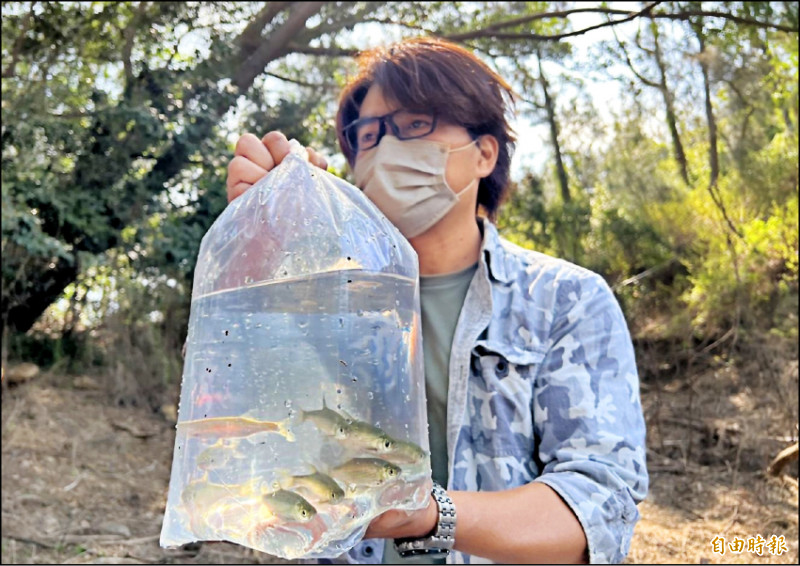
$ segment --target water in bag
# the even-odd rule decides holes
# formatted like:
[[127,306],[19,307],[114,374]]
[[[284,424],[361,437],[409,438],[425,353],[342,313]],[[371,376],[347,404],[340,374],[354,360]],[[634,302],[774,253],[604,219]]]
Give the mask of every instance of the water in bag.
[[339,556],[361,539],[371,519],[388,509],[417,509],[426,505],[431,484],[419,315],[417,255],[404,238],[357,188],[310,165],[301,147],[293,141],[293,151],[277,168],[228,206],[203,238],[196,268],[172,470],[160,545],[172,547],[199,540],[227,540],[288,559]]

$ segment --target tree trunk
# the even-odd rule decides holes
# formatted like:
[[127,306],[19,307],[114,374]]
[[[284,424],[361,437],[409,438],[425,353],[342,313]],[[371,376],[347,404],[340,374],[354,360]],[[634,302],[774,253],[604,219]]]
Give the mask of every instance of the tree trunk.
[[700,63],[703,80],[705,103],[705,110],[707,121],[709,141],[709,145],[710,185],[716,186],[719,175],[719,163],[717,141],[717,128],[713,110],[707,60],[702,56],[705,52],[705,40],[701,29],[694,28],[699,44],[701,57]]
[[[121,215],[133,216],[152,195],[163,190],[164,185],[180,172],[187,163],[191,148],[210,136],[219,120],[236,101],[238,94],[247,91],[255,79],[270,62],[286,55],[289,51],[289,45],[305,27],[306,21],[320,10],[324,2],[306,3],[278,3],[290,10],[285,21],[260,41],[255,41],[280,10],[265,8],[257,19],[260,26],[257,30],[249,25],[234,43],[241,46],[230,57],[212,58],[202,64],[210,77],[197,87],[195,99],[207,109],[198,111],[193,122],[187,122],[185,129],[162,151],[151,171],[142,180],[130,179],[124,192],[125,202],[118,202]],[[79,272],[77,263],[58,260],[54,267],[42,269],[31,278],[35,283],[20,303],[14,306],[3,304],[3,310],[7,326],[20,332],[26,332],[41,315],[63,292],[68,285],[76,280]],[[126,219],[116,218],[109,237],[98,240],[87,241],[79,234],[74,235],[73,250],[101,253],[115,246]],[[97,163],[91,160],[96,156],[89,155],[89,160],[79,160],[75,167],[76,175],[86,171],[87,178],[75,182],[106,185],[102,175],[87,175],[97,171]],[[228,76],[236,88],[229,92],[218,92],[215,83]],[[115,139],[117,132],[105,132],[97,140]],[[108,186],[97,186],[98,191],[107,190]],[[55,226],[51,229],[57,233],[62,226]],[[133,150],[130,162],[137,156]]]
[[59,259],[52,268],[47,268],[39,272],[33,292],[29,296],[26,301],[13,305],[3,305],[5,323],[4,328],[21,332],[25,332],[32,326],[47,307],[58,299],[68,285],[76,280],[79,272],[77,260],[70,261],[63,259]]
[[563,161],[559,140],[559,129],[555,113],[555,105],[549,90],[548,82],[542,68],[541,52],[537,49],[537,56],[539,71],[545,102],[545,106],[550,133],[554,151],[557,173],[561,195],[563,202],[567,203],[571,201],[571,196],[569,188],[567,173]]
[[681,140],[677,124],[677,117],[674,108],[674,103],[672,94],[667,85],[666,72],[666,66],[664,62],[660,46],[658,28],[654,22],[652,28],[653,29],[655,52],[655,58],[659,71],[659,80],[658,87],[664,101],[666,112],[666,118],[672,141],[675,158],[680,168],[681,176],[685,184],[689,184],[688,162],[685,153]]

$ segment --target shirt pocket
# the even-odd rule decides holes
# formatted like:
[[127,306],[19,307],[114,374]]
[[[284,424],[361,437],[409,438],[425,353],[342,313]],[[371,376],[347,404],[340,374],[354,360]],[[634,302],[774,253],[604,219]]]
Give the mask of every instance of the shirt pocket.
[[[504,348],[479,342],[471,353],[470,383],[468,391],[468,418],[476,455],[493,460],[496,466],[519,466],[521,475],[529,475],[528,480],[535,478],[535,466],[532,461],[535,448],[532,401],[535,375],[544,356],[537,352],[508,351]],[[502,475],[508,475],[510,470],[505,470]]]

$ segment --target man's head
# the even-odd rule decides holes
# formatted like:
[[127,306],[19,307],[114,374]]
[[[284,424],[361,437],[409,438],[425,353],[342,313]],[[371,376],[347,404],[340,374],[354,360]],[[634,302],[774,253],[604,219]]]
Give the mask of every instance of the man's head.
[[[352,168],[360,155],[351,138],[348,142],[346,128],[358,119],[382,116],[396,109],[424,112],[435,116],[437,130],[424,138],[438,141],[445,132],[461,130],[467,142],[471,139],[477,140],[478,148],[492,146],[493,151],[480,153],[490,157],[490,164],[484,165],[476,201],[492,219],[507,192],[510,162],[515,139],[507,119],[513,103],[513,93],[506,82],[468,50],[452,43],[430,38],[408,40],[365,52],[358,59],[360,71],[343,90],[337,117],[337,130],[341,148]],[[392,127],[384,122],[385,132],[392,134]],[[449,182],[455,188],[461,182],[455,179]]]

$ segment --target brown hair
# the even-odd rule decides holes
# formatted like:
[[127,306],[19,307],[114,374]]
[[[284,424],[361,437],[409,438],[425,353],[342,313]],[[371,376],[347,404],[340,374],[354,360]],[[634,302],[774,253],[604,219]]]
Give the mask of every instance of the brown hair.
[[494,136],[499,143],[499,154],[495,168],[489,176],[480,181],[477,204],[483,207],[490,219],[494,218],[499,206],[508,194],[510,161],[514,150],[515,137],[506,117],[513,111],[514,94],[508,83],[467,49],[449,42],[433,38],[416,38],[401,41],[388,46],[375,48],[362,53],[357,60],[359,72],[345,87],[341,95],[336,120],[337,132],[340,146],[352,169],[356,156],[349,148],[342,134],[344,128],[359,117],[359,110],[369,88],[374,84],[380,85],[385,97],[407,109],[432,111],[448,122],[463,126],[475,137],[487,134]]

